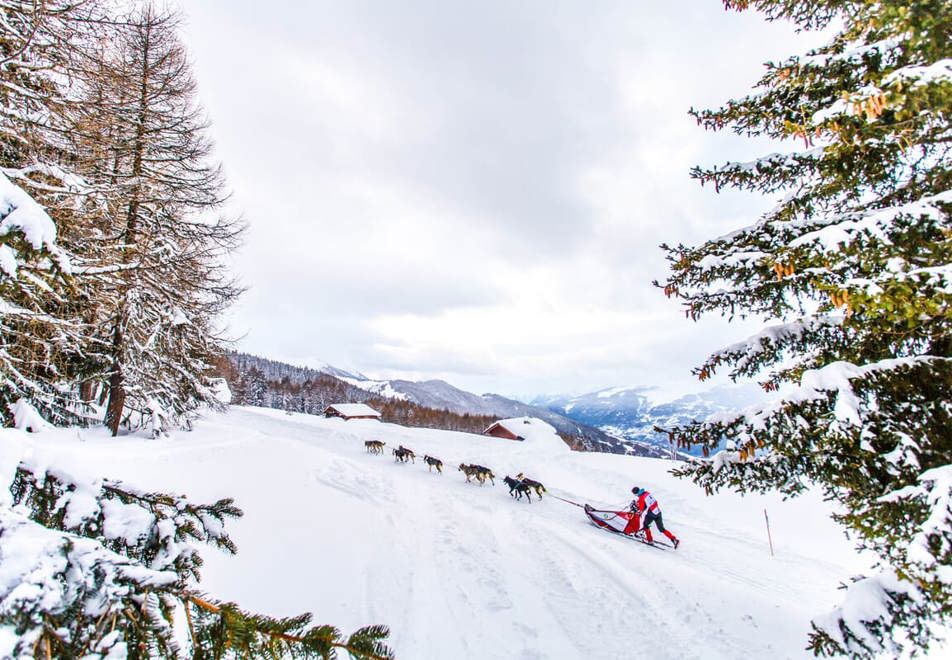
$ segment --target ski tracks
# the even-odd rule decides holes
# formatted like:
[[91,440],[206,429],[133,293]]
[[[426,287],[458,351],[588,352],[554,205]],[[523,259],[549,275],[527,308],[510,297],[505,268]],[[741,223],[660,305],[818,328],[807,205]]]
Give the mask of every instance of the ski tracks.
[[[563,625],[587,658],[623,658],[635,652],[658,658],[717,657],[709,636],[702,649],[697,647],[697,638],[691,630],[705,615],[700,607],[686,602],[674,586],[658,576],[665,569],[658,566],[650,548],[615,546],[627,542],[623,539],[600,540],[593,535],[602,533],[580,522],[578,530],[566,531],[560,526],[548,525],[546,530],[532,530],[543,550],[543,558],[551,579],[545,584],[552,600],[559,603],[557,610]],[[732,649],[719,657],[736,657],[736,649]],[[665,640],[665,646],[657,646],[657,640]]]

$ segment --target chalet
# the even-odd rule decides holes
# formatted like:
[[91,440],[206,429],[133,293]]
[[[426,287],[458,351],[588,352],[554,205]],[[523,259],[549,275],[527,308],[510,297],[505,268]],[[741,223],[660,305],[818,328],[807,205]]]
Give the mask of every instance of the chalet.
[[484,430],[483,434],[505,439],[522,441],[526,438],[520,434],[519,426],[523,423],[529,423],[528,421],[522,422],[519,420],[502,420],[494,423]]
[[324,417],[338,417],[346,420],[357,419],[374,419],[379,420],[381,417],[381,413],[362,403],[347,403],[345,404],[334,404],[327,407],[324,412]]

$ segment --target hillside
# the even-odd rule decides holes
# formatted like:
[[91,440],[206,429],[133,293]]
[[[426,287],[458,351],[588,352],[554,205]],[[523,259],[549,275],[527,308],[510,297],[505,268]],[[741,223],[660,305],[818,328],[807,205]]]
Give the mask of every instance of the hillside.
[[[572,452],[539,422],[526,442],[368,422],[351,422],[263,409],[233,407],[228,414],[208,414],[193,431],[171,439],[109,438],[99,429],[44,431],[34,450],[145,488],[171,490],[201,500],[233,495],[246,514],[231,526],[240,553],[234,558],[207,552],[202,585],[209,593],[263,611],[288,614],[306,610],[347,630],[373,621],[391,625],[393,647],[400,658],[574,658],[613,659],[643,655],[655,658],[801,658],[809,619],[837,602],[837,583],[848,578],[856,567],[855,553],[829,520],[826,505],[812,494],[786,503],[775,497],[704,496],[701,491],[666,474],[671,462],[607,454]],[[650,488],[662,503],[666,524],[684,540],[678,552],[653,549],[593,528],[577,508],[549,496],[529,504],[512,501],[504,487],[468,485],[454,466],[463,460],[493,467],[498,478],[522,470],[545,483],[553,495],[602,505],[627,501],[633,483]],[[397,465],[391,456],[368,456],[362,442],[377,438],[441,457],[447,464],[443,475],[428,472],[422,464]],[[777,556],[769,555],[763,522],[765,506],[769,512]]]
[[[299,412],[315,413],[332,403],[344,401],[363,402],[397,411],[394,415],[385,415],[385,420],[405,424],[474,432],[482,431],[493,419],[529,416],[543,419],[554,427],[573,447],[593,451],[655,457],[667,457],[670,452],[651,443],[625,439],[553,410],[531,405],[494,394],[477,395],[457,388],[444,381],[375,380],[328,365],[322,365],[315,369],[296,366],[244,353],[231,353],[222,373],[236,393],[236,402]],[[418,423],[423,417],[437,421],[426,424]],[[447,411],[450,415],[440,415],[439,411]],[[462,421],[459,416],[473,417]]]

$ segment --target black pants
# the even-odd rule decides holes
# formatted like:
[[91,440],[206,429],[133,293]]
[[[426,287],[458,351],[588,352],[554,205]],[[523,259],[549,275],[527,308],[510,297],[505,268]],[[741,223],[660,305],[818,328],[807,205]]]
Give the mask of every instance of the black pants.
[[648,511],[645,516],[642,528],[643,530],[647,530],[652,523],[656,524],[658,530],[662,533],[666,532],[663,522],[662,514],[659,512]]

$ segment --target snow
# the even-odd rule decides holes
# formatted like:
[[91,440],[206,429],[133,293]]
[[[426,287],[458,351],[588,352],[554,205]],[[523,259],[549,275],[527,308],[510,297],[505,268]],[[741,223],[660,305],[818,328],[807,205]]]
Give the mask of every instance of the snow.
[[[892,502],[924,494],[929,508],[929,516],[912,537],[907,548],[907,557],[912,561],[931,566],[936,564],[935,556],[946,556],[952,549],[943,533],[952,523],[952,465],[948,464],[927,470],[920,475],[919,480],[922,485],[915,487],[910,486],[884,495],[879,500],[885,502]],[[930,545],[934,542],[940,544],[937,554],[933,554]]]
[[562,453],[571,451],[558,435],[554,427],[540,419],[528,417],[519,417],[499,420],[492,425],[500,425],[517,436],[522,437],[524,442],[527,443],[540,453]]
[[[670,402],[689,393],[679,386],[645,385],[629,385],[613,387],[596,392],[595,396],[599,399],[612,399],[624,395],[633,393],[644,399],[648,405],[657,405]],[[577,401],[589,395],[583,395],[574,399]],[[567,406],[566,412],[570,411]]]
[[[14,509],[0,506],[0,527],[4,541],[0,548],[0,614],[8,616],[25,612],[38,617],[40,612],[61,612],[78,599],[82,604],[85,615],[94,619],[103,615],[106,603],[129,593],[128,578],[134,577],[146,584],[156,587],[175,583],[179,578],[174,571],[156,571],[135,564],[125,557],[110,551],[90,539],[49,529],[30,520]],[[13,658],[16,645],[22,643],[29,649],[33,642],[29,635],[37,632],[32,628],[23,639],[8,625],[0,626],[0,657]],[[18,653],[15,657],[33,657]],[[84,594],[85,598],[77,599],[77,594]],[[117,653],[120,643],[112,648]]]
[[621,386],[619,387],[612,388],[598,392],[597,396],[600,398],[610,398],[631,390],[636,388],[631,386]]
[[[938,223],[942,222],[944,218],[943,206],[952,203],[952,189],[934,195],[923,197],[915,201],[887,208],[836,215],[818,221],[809,221],[814,225],[823,225],[816,229],[803,234],[789,244],[790,248],[805,247],[815,244],[821,252],[831,252],[839,250],[840,244],[849,242],[853,237],[865,232],[884,241],[888,241],[888,233],[901,217],[928,218]],[[801,223],[805,228],[807,223]]]
[[217,401],[226,405],[231,403],[233,398],[233,394],[227,382],[224,378],[213,378],[209,380],[209,388]]
[[945,58],[926,66],[918,65],[911,65],[900,68],[885,77],[882,84],[888,86],[900,81],[908,82],[914,80],[914,86],[918,86],[943,82],[952,82],[952,58]]
[[350,403],[348,404],[333,404],[327,407],[336,411],[340,414],[347,417],[358,417],[369,416],[380,417],[380,413],[364,403]]
[[[828,633],[831,637],[847,649],[854,648],[854,644],[849,641],[840,629],[839,623],[842,619],[843,624],[855,636],[869,647],[880,652],[891,650],[886,648],[875,638],[871,634],[862,622],[876,620],[886,608],[888,602],[892,600],[890,592],[903,594],[909,597],[915,597],[914,591],[910,589],[908,583],[898,579],[894,572],[887,570],[871,577],[859,579],[848,586],[842,603],[829,613],[816,619],[817,626]],[[889,636],[884,639],[889,644]]]
[[46,429],[53,428],[42,417],[35,408],[24,399],[20,397],[15,404],[7,404],[14,419],[14,427],[20,430],[38,433]]
[[[192,433],[178,434],[175,439],[111,438],[100,429],[44,431],[42,438],[44,460],[129,483],[145,490],[185,493],[195,502],[234,496],[246,516],[227,525],[240,551],[235,558],[205,549],[202,591],[247,608],[284,616],[312,610],[319,620],[350,630],[369,623],[389,624],[398,658],[631,658],[634,650],[654,658],[808,657],[804,648],[811,618],[829,610],[842,598],[836,587],[865,566],[828,516],[829,508],[816,493],[785,502],[778,496],[705,495],[701,489],[667,474],[673,463],[664,460],[567,451],[546,423],[531,418],[525,442],[504,442],[492,437],[428,429],[412,429],[370,420],[352,421],[236,406],[227,413],[207,413]],[[609,507],[626,504],[633,482],[650,489],[664,508],[666,525],[684,541],[677,552],[652,549],[593,528],[578,508],[548,495]],[[454,467],[463,461],[491,467],[498,479],[523,471],[550,489],[542,501],[514,502],[504,487],[470,485]],[[364,440],[377,439],[442,458],[446,467],[442,475],[365,452]],[[764,529],[763,508],[768,508],[777,556],[771,558]],[[147,521],[128,518],[123,533],[131,533]]]
[[191,321],[185,313],[180,307],[176,306],[173,311],[172,317],[170,322],[172,326],[176,327],[183,325],[190,325]]
[[16,253],[7,245],[0,245],[0,270],[9,277],[15,277],[18,269]]
[[392,385],[390,381],[367,380],[348,377],[341,377],[340,379],[358,388],[386,398],[401,400],[408,400],[408,396],[404,393],[397,391]]

